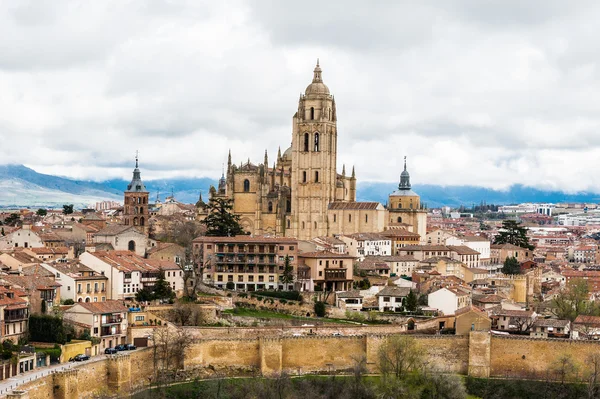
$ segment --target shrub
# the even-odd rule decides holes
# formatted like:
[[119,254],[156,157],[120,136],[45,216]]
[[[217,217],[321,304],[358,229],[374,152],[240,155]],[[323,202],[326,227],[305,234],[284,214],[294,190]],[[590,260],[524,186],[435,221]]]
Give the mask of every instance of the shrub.
[[29,320],[29,341],[58,343],[63,344],[67,342],[66,334],[62,318],[51,315],[30,315]]
[[228,283],[227,281],[226,287],[228,290],[232,290],[236,287],[235,286],[234,282],[230,281]]
[[66,299],[63,304],[66,305],[73,305],[75,303],[73,299]]
[[316,315],[319,317],[325,317],[326,313],[326,310],[325,303],[321,301],[317,301],[314,306],[314,310]]
[[279,302],[282,304],[287,304],[287,300],[285,299],[279,299]]

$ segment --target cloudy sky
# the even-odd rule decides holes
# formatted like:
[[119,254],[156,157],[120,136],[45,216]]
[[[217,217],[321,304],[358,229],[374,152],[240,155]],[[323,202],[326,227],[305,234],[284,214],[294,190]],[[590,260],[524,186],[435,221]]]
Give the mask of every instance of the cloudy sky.
[[600,191],[600,173],[596,173],[600,152],[600,39],[597,28],[600,17],[600,1],[460,1],[280,1],[118,0],[112,1],[10,0],[0,5],[0,163],[22,163],[41,172],[86,179],[130,178],[135,151],[139,150],[145,179],[181,176],[218,177],[230,147],[236,163],[249,158],[260,163],[266,147],[272,160],[279,145],[284,151],[291,143],[291,124],[299,95],[310,82],[316,58],[320,57],[324,80],[336,98],[338,114],[338,167],[355,164],[359,181],[398,181],[403,154],[408,156],[413,183],[468,185],[504,188],[516,183],[551,189]]

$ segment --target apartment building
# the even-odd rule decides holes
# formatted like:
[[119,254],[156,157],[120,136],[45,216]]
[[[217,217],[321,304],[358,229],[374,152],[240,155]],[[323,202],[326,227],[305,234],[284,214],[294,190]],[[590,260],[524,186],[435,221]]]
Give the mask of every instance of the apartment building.
[[244,291],[267,290],[271,289],[290,290],[294,289],[294,283],[284,284],[281,280],[285,266],[285,260],[287,256],[293,270],[294,280],[296,280],[298,261],[298,241],[292,238],[276,237],[263,237],[237,236],[233,237],[199,237],[192,241],[194,252],[199,261],[199,267],[201,268],[204,282],[220,287]]

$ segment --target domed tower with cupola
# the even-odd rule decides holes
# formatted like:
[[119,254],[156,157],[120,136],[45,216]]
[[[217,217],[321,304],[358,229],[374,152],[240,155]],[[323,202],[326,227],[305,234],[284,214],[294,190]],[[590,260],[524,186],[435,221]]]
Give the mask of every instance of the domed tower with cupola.
[[309,239],[328,234],[328,226],[327,213],[328,205],[336,200],[336,192],[338,177],[336,170],[337,154],[337,120],[335,99],[323,81],[321,68],[318,60],[314,69],[312,82],[306,87],[304,94],[299,95],[298,109],[293,118],[291,157],[292,211],[291,218],[291,229],[285,234],[302,239]]
[[421,204],[420,197],[417,193],[413,191],[410,181],[410,175],[407,169],[406,157],[404,157],[404,168],[400,175],[400,182],[397,190],[390,194],[388,201],[389,221],[388,228],[406,228],[411,231],[420,235],[421,240],[425,238],[426,232],[427,212]]
[[126,225],[134,226],[141,232],[148,234],[148,221],[149,217],[148,204],[149,193],[146,189],[141,177],[141,173],[139,169],[137,153],[136,155],[135,164],[135,168],[133,172],[133,178],[126,188],[124,195],[123,222]]

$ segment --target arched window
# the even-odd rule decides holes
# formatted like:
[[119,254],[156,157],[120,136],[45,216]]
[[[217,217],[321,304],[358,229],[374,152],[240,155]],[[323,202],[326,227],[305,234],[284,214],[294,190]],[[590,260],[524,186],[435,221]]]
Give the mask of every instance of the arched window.
[[400,201],[398,204],[398,209],[402,209],[402,204]]
[[244,192],[249,192],[250,190],[250,183],[248,179],[245,179],[243,184],[243,188]]
[[306,183],[307,181],[307,172],[305,171],[301,172],[303,173],[303,183]]
[[314,107],[311,107],[310,110],[310,119],[313,120],[314,120],[315,112]]
[[271,201],[269,201],[268,204],[268,212],[272,212],[273,210],[273,205]]
[[365,223],[368,223],[368,215],[365,215]]
[[136,245],[136,244],[134,240],[130,240],[128,243],[128,250],[131,251],[135,251]]
[[319,139],[319,133],[315,133],[314,136],[314,151],[317,152],[319,151],[319,144],[320,146]]
[[140,207],[139,209],[139,213],[142,214],[143,214],[144,210],[143,212],[143,207]]
[[134,204],[136,203],[136,198],[132,197],[131,199],[131,203]]
[[317,223],[315,220],[314,224],[314,228],[316,231],[317,227]]
[[91,297],[86,297],[85,302],[88,303],[91,301],[90,298]]
[[141,204],[141,197],[138,197],[137,199],[137,203],[140,204]]
[[290,200],[286,200],[286,212],[289,212],[287,213],[291,212],[291,202]]
[[78,298],[78,302],[82,302],[82,298],[80,298],[82,297]]
[[291,228],[291,222],[288,218],[287,220],[287,227],[288,229]]
[[145,219],[146,218],[142,217],[140,219],[140,226],[144,226],[145,224]]
[[305,229],[305,223],[303,220],[302,225],[302,229]]
[[315,183],[318,183],[319,181],[319,172],[317,171],[315,171]]
[[304,152],[308,152],[309,150],[309,133],[305,133],[304,136]]
[[134,217],[133,222],[134,226],[137,226],[138,224],[138,218],[136,217]]
[[398,223],[402,223],[402,218],[400,217],[398,217],[397,220]]

